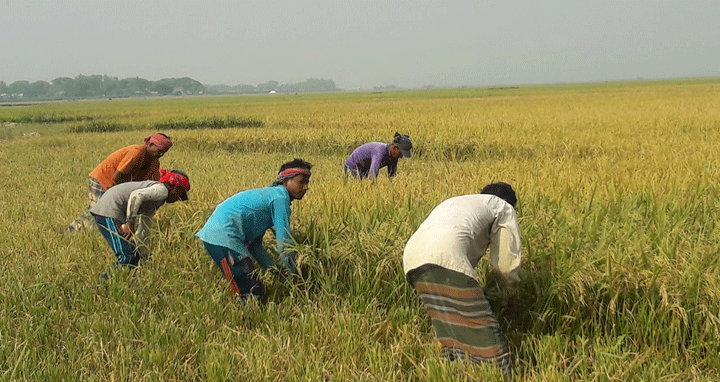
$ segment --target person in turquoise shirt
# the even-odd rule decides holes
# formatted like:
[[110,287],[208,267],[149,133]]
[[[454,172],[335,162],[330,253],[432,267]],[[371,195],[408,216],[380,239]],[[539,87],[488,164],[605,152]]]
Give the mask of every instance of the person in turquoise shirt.
[[230,284],[231,288],[243,302],[252,297],[259,298],[263,297],[264,287],[255,270],[254,260],[264,269],[275,267],[275,263],[263,246],[263,236],[268,229],[274,227],[277,243],[278,252],[283,263],[283,275],[298,273],[295,261],[295,253],[288,248],[293,244],[289,222],[292,201],[302,199],[308,189],[312,164],[297,158],[280,166],[277,178],[270,187],[246,190],[232,196],[218,205],[203,227],[196,235],[203,243],[207,251]]

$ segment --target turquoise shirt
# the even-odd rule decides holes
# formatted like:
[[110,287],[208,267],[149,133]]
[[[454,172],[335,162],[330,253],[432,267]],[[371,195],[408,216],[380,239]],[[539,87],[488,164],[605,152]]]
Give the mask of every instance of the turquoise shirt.
[[235,194],[218,205],[203,227],[196,235],[202,241],[211,244],[228,248],[253,258],[264,268],[272,267],[275,263],[262,244],[264,234],[271,227],[275,228],[278,250],[285,265],[291,272],[296,273],[294,253],[286,252],[288,246],[292,245],[293,241],[290,231],[289,220],[291,213],[289,192],[282,185],[264,188],[252,189]]

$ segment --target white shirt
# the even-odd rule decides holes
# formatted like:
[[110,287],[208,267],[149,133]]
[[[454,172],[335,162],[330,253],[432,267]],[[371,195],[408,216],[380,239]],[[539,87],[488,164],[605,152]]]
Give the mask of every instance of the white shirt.
[[521,262],[521,241],[515,209],[511,205],[495,195],[480,194],[453,197],[444,201],[435,208],[408,241],[404,251],[403,262],[405,274],[426,264],[431,264],[462,273],[476,280],[478,277],[474,268],[490,247],[490,260],[492,267],[504,275],[507,280],[512,283],[518,282]]

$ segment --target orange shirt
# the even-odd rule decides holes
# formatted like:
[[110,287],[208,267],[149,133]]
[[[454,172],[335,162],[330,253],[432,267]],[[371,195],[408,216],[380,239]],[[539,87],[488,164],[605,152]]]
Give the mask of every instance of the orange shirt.
[[111,154],[90,173],[90,177],[97,179],[105,191],[114,185],[112,178],[116,170],[125,175],[130,175],[130,181],[159,180],[160,176],[159,169],[160,165],[158,159],[152,159],[143,167],[147,153],[144,145],[132,145],[120,149]]

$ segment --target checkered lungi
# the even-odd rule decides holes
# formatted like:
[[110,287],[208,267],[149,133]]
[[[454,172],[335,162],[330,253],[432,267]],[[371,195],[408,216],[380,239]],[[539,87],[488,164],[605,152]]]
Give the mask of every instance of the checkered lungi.
[[96,204],[105,191],[102,187],[97,179],[90,177],[88,190],[89,200],[89,204],[85,213],[71,223],[66,232],[82,231],[86,231],[92,228],[95,223],[94,217],[90,214],[89,210]]
[[442,346],[441,355],[452,360],[462,360],[467,359],[475,363],[487,363],[499,365],[507,379],[511,378],[512,368],[511,356],[498,322],[494,315],[478,281],[464,274],[433,265],[427,265],[407,273],[407,278],[411,285],[415,288],[431,319],[438,340]]

